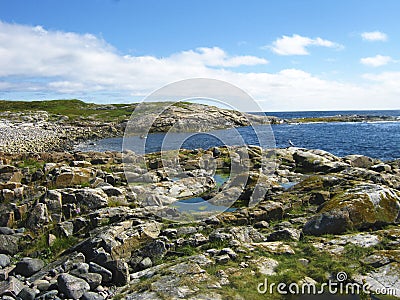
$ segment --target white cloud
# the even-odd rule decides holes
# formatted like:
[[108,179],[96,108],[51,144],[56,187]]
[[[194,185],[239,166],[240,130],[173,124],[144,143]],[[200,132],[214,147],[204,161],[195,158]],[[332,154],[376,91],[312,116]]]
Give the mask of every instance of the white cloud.
[[393,61],[393,59],[389,56],[375,55],[377,56],[361,58],[359,62],[367,66],[376,67],[384,66]]
[[368,41],[387,41],[388,38],[386,34],[382,32],[378,31],[374,31],[370,32],[363,32],[361,35],[362,39]]
[[312,46],[317,46],[333,48],[340,48],[344,47],[340,45],[331,41],[322,39],[323,38],[318,37],[314,39],[295,34],[291,36],[283,36],[272,43],[272,46],[267,46],[264,48],[269,48],[275,53],[281,55],[309,55],[307,47]]
[[[374,108],[389,108],[398,107],[400,88],[400,80],[395,81],[393,77],[387,76],[373,80],[365,75],[364,79],[373,84],[363,86],[350,83],[323,79],[299,69],[285,69],[275,73],[261,72],[244,72],[235,68],[244,65],[264,65],[268,62],[263,58],[245,55],[231,56],[222,49],[217,47],[197,49],[179,52],[165,57],[121,55],[117,50],[98,37],[88,34],[79,34],[67,32],[49,31],[41,27],[32,27],[0,22],[0,98],[8,98],[3,95],[18,95],[19,98],[32,99],[32,95],[50,95],[54,98],[65,98],[65,95],[85,100],[99,102],[132,101],[132,96],[143,96],[169,83],[183,79],[199,77],[219,79],[229,82],[245,90],[258,100],[265,110],[308,110]],[[330,47],[334,43],[315,38],[312,43]]]

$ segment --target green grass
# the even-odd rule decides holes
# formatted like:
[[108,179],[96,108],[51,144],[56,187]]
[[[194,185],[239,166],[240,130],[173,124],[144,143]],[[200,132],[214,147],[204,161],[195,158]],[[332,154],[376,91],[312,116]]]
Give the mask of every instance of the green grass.
[[45,163],[43,161],[39,161],[32,159],[26,159],[22,161],[17,163],[17,167],[20,168],[29,168],[29,173],[31,173],[31,174],[37,171],[38,170],[42,170],[44,166]]
[[30,243],[26,247],[23,253],[26,256],[38,255],[42,259],[45,261],[51,261],[63,252],[74,245],[78,243],[79,239],[73,236],[67,237],[57,238],[50,246],[48,243],[48,239],[47,234],[43,234],[38,236]]
[[136,104],[113,104],[114,109],[107,109],[101,110],[102,105],[84,102],[76,99],[70,100],[57,100],[35,101],[12,101],[0,100],[0,111],[22,112],[35,111],[46,111],[51,114],[68,116],[71,120],[75,120],[83,118],[94,117],[97,119],[104,121],[117,121],[129,118],[136,106]]

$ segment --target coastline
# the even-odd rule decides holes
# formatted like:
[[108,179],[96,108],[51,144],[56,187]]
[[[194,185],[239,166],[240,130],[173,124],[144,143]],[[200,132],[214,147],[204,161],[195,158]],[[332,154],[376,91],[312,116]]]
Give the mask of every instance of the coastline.
[[[0,121],[1,142],[19,139],[6,151],[0,150],[0,290],[15,295],[26,292],[45,298],[52,294],[78,299],[90,292],[93,297],[135,299],[180,296],[195,299],[225,299],[233,295],[253,299],[260,296],[257,288],[266,278],[274,283],[306,282],[318,286],[340,273],[350,277],[346,282],[361,285],[368,283],[372,292],[391,287],[393,292],[400,296],[400,286],[392,281],[400,282],[399,256],[400,236],[400,159],[385,161],[361,155],[336,156],[326,151],[292,147],[272,149],[250,146],[213,147],[208,149],[184,149],[138,155],[133,152],[99,151],[82,152],[70,149],[76,142],[122,135],[126,119],[102,122],[92,115],[77,119],[36,110],[36,112],[8,113],[8,120]],[[193,118],[186,114],[186,108],[179,107],[158,120],[153,132],[162,132],[173,126],[174,116],[192,122]],[[230,120],[230,128],[245,124],[245,116],[223,111],[224,118],[212,125],[217,128]],[[204,114],[206,123],[220,113],[219,108],[205,109],[195,119]],[[271,118],[255,118],[261,124]],[[273,119],[277,127],[281,125],[279,119]],[[282,299],[281,295],[274,293],[271,297]]]

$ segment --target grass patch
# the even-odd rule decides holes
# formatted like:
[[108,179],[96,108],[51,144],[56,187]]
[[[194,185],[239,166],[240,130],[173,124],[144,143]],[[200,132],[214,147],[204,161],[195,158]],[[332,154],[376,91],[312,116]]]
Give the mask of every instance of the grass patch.
[[68,116],[70,120],[77,120],[92,117],[99,120],[106,121],[119,121],[123,119],[129,118],[136,106],[136,104],[112,105],[101,105],[92,103],[88,103],[75,99],[70,100],[57,100],[35,101],[12,101],[0,100],[0,111],[22,112],[33,111],[46,111],[51,114]]
[[23,253],[26,256],[37,256],[45,261],[50,261],[57,257],[64,251],[68,249],[73,246],[79,242],[78,238],[72,236],[68,237],[57,238],[50,246],[48,243],[48,234],[42,234],[41,236],[35,237],[33,241],[27,245]]
[[42,161],[38,161],[33,159],[26,159],[22,161],[17,163],[17,167],[20,168],[29,168],[29,172],[32,173],[36,172],[37,170],[41,170],[44,168],[44,164],[46,164]]

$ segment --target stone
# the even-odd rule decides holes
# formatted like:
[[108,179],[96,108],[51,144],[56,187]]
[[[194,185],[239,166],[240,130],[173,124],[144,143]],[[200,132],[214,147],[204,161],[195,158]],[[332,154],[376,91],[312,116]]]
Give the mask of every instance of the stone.
[[105,298],[101,295],[97,293],[93,292],[85,292],[82,296],[81,300],[104,300]]
[[309,260],[304,258],[300,258],[299,260],[298,258],[298,262],[305,267],[307,267],[310,262]]
[[32,230],[37,230],[41,228],[45,225],[50,223],[51,221],[46,204],[38,202],[29,213],[28,219],[27,219],[26,223],[26,227]]
[[17,235],[0,235],[0,253],[5,254],[11,255],[12,256],[16,254],[19,250],[19,242],[21,237]]
[[259,229],[269,228],[269,223],[266,221],[258,221],[260,222],[256,222],[253,226],[254,228]]
[[229,255],[225,254],[224,255],[220,255],[215,257],[215,262],[218,264],[225,264],[231,260],[229,259],[231,259]]
[[369,157],[361,155],[349,155],[345,157],[344,156],[344,160],[350,163],[351,166],[355,167],[368,169],[369,168],[374,164],[373,159],[372,159]]
[[309,201],[310,204],[315,205],[320,205],[329,200],[330,199],[330,195],[329,191],[318,191],[320,192],[315,192],[311,194]]
[[15,267],[14,265],[9,265],[11,266],[4,267],[2,270],[0,267],[0,282],[2,281],[6,281],[9,277],[9,275],[13,272]]
[[12,229],[8,227],[0,227],[0,235],[11,235],[15,233],[16,232]]
[[0,254],[0,268],[3,268],[8,266],[9,264],[10,266],[11,260],[9,256],[4,254]]
[[55,190],[48,190],[42,201],[46,204],[48,212],[50,215],[53,222],[57,223],[61,222],[62,218],[62,197],[60,192]]
[[254,219],[255,222],[262,221],[280,220],[283,218],[283,214],[284,212],[282,203],[272,201],[268,201],[264,202],[264,201],[258,205],[256,209],[250,212],[250,216]]
[[24,287],[24,284],[19,280],[16,277],[10,276],[7,281],[1,281],[0,284],[0,296],[8,294],[11,294],[17,296]]
[[259,272],[264,275],[267,276],[271,276],[276,275],[275,269],[278,267],[279,263],[277,260],[270,258],[261,257],[260,259],[252,261],[250,262],[257,266]]
[[230,248],[224,248],[219,251],[218,255],[223,255],[227,254],[230,258],[230,259],[235,260],[237,257],[238,256],[237,253]]
[[140,270],[142,270],[152,267],[153,264],[151,259],[148,257],[144,258],[144,259],[140,261],[139,266]]
[[44,262],[42,260],[33,258],[25,257],[16,264],[15,273],[21,275],[25,277],[29,277],[41,270],[44,266]]
[[19,292],[18,297],[24,300],[34,300],[36,296],[36,294],[34,290],[28,287],[25,287]]
[[102,284],[106,284],[111,282],[113,276],[111,271],[93,262],[89,262],[89,272],[100,274],[102,277]]
[[153,261],[155,260],[163,257],[167,251],[167,249],[164,241],[160,240],[154,240],[149,243],[144,247],[140,250],[140,252],[147,256]]
[[327,233],[336,234],[344,233],[348,229],[365,229],[373,227],[377,225],[392,224],[397,222],[400,214],[400,197],[395,190],[375,184],[363,183],[356,186],[336,196],[325,203],[320,210],[319,214],[315,216],[303,226],[303,232],[306,234],[319,235]]
[[359,247],[366,248],[377,246],[380,243],[381,239],[376,235],[368,233],[359,233],[355,234],[343,235],[330,241],[331,244],[339,245],[343,245],[352,244]]
[[66,273],[62,273],[64,274],[59,275],[57,279],[58,288],[60,292],[64,293],[68,298],[76,299],[80,299],[84,293],[90,290],[90,287],[88,283],[84,280]]
[[80,277],[79,278],[83,279],[89,284],[90,288],[90,290],[94,290],[101,284],[102,280],[102,275],[101,275],[97,273],[82,273],[76,276]]
[[129,281],[129,268],[127,263],[121,260],[112,260],[114,261],[107,262],[105,266],[108,269],[112,272],[112,283],[116,285],[117,286],[122,286],[126,285]]
[[373,254],[371,255],[366,257],[362,259],[361,260],[362,263],[366,265],[368,265],[374,268],[378,268],[385,265],[389,264],[391,261],[389,257],[377,254]]
[[301,236],[301,231],[293,228],[286,228],[282,229],[275,231],[268,235],[267,240],[270,241],[282,241],[286,240],[293,241],[299,241],[299,240]]
[[82,205],[85,205],[89,210],[92,209],[96,209],[108,206],[108,197],[106,193],[105,193],[100,189],[93,189],[85,188],[87,189],[82,189],[75,191],[76,198],[78,203]]
[[303,234],[314,235],[318,236],[325,234],[339,234],[345,232],[349,228],[351,228],[352,224],[349,215],[348,211],[344,210],[334,209],[328,212],[319,214],[315,216],[310,220],[303,226]]
[[352,277],[357,283],[362,284],[368,284],[370,292],[384,291],[388,291],[390,288],[390,295],[400,295],[400,275],[399,271],[400,265],[398,262],[391,262],[393,263],[386,264],[369,272],[365,275],[356,275]]
[[292,255],[296,253],[295,252],[291,247],[291,246],[280,241],[276,241],[278,242],[265,242],[255,243],[251,243],[251,247],[252,246],[259,248],[263,248],[262,249],[275,254],[288,254]]
[[68,221],[66,221],[56,224],[56,227],[55,232],[58,237],[68,237],[73,235],[74,231],[74,225],[72,222]]
[[73,167],[69,168],[65,168],[62,173],[57,176],[56,181],[56,186],[61,188],[66,187],[71,187],[82,184],[87,183],[93,178],[92,171],[88,168]]
[[51,285],[51,283],[47,280],[42,279],[38,279],[33,282],[33,284],[39,291],[44,292],[48,291]]
[[109,197],[114,196],[123,196],[124,194],[123,190],[122,189],[111,186],[102,186],[101,188]]
[[370,167],[370,169],[376,172],[382,173],[380,172],[390,172],[391,170],[391,166],[387,164],[381,163],[380,164],[374,165]]
[[265,236],[251,226],[239,226],[237,227],[232,227],[229,231],[233,238],[234,239],[238,241],[243,243],[260,242],[265,240]]

